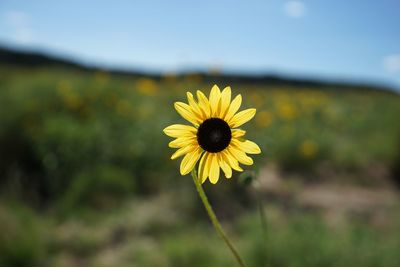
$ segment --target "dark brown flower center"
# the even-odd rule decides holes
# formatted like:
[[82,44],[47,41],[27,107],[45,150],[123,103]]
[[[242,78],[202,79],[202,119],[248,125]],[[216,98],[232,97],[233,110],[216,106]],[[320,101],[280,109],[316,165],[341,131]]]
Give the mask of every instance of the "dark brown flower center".
[[219,118],[211,118],[204,121],[199,127],[197,133],[197,139],[200,146],[206,151],[214,153],[219,152],[225,149],[230,143],[232,135],[231,134],[231,130],[227,122]]

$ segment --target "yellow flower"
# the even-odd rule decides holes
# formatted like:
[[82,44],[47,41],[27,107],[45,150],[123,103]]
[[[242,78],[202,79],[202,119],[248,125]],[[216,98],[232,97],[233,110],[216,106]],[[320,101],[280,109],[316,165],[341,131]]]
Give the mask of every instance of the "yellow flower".
[[58,82],[57,89],[63,100],[65,104],[68,108],[73,110],[77,109],[83,105],[83,102],[81,98],[78,94],[73,91],[71,84],[67,81],[65,80]]
[[314,157],[314,156],[317,152],[317,145],[313,142],[309,140],[306,140],[300,145],[299,150],[300,154],[305,158],[310,158]]
[[260,111],[256,117],[256,125],[259,127],[267,127],[271,125],[273,118],[271,113],[267,111]]
[[232,177],[232,169],[239,171],[244,171],[238,164],[253,165],[253,160],[246,154],[258,154],[262,152],[256,143],[243,139],[245,131],[237,128],[252,119],[256,113],[256,109],[248,109],[238,112],[242,101],[241,94],[237,95],[231,103],[231,90],[228,86],[221,92],[218,86],[214,85],[208,98],[198,89],[197,94],[198,101],[196,101],[191,93],[187,91],[188,104],[181,102],[176,102],[174,105],[176,110],[182,117],[194,125],[193,126],[178,124],[170,125],[163,130],[165,134],[176,139],[169,143],[169,147],[179,149],[172,155],[171,159],[175,159],[181,156],[185,155],[180,166],[180,174],[185,175],[192,171],[199,160],[198,173],[199,178],[203,184],[208,177],[210,182],[214,184],[218,181],[221,168],[227,178]]
[[281,117],[286,120],[291,120],[295,118],[297,114],[296,108],[291,103],[287,102],[283,102],[279,103],[278,109],[280,117]]
[[123,116],[131,114],[133,112],[129,101],[125,99],[121,100],[119,100],[116,106],[116,109],[117,113]]
[[149,78],[142,78],[137,81],[137,86],[139,93],[143,94],[141,95],[151,96],[155,96],[157,93],[157,83],[153,80]]
[[109,73],[105,71],[98,71],[94,74],[95,78],[94,76],[96,82],[100,85],[106,85],[109,81]]

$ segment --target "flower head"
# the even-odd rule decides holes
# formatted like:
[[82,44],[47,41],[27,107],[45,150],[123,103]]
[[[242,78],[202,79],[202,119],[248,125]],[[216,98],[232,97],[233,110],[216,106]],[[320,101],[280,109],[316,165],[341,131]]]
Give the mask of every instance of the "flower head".
[[218,181],[221,168],[227,178],[231,178],[232,174],[232,169],[238,171],[244,171],[238,164],[253,165],[253,160],[246,154],[257,154],[261,153],[259,146],[254,142],[244,139],[245,131],[237,128],[252,119],[256,113],[256,109],[248,109],[238,112],[242,101],[240,93],[231,102],[231,90],[228,86],[221,92],[218,86],[214,85],[208,99],[201,91],[197,91],[197,102],[191,92],[187,92],[188,104],[179,101],[174,104],[175,108],[179,114],[193,125],[174,124],[163,129],[165,134],[176,139],[169,143],[169,147],[179,149],[172,155],[171,159],[175,159],[184,155],[183,159],[180,166],[180,174],[185,175],[192,171],[199,160],[198,175],[202,183],[208,178],[213,185]]

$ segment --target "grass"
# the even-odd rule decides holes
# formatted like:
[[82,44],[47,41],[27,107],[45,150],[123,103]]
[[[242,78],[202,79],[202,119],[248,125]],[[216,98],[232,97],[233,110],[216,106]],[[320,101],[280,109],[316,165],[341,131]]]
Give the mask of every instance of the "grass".
[[[187,220],[182,212],[173,205],[165,206],[166,198],[156,198],[146,202],[132,200],[110,213],[90,218],[70,218],[61,222],[55,222],[52,217],[30,217],[29,224],[36,224],[35,229],[46,233],[32,239],[32,228],[26,228],[26,223],[20,222],[12,226],[2,223],[3,231],[10,232],[11,227],[16,228],[14,232],[30,234],[22,240],[20,237],[3,244],[8,245],[7,251],[2,245],[1,258],[6,266],[42,266],[47,263],[53,266],[110,266],[193,266],[235,266],[235,260],[214,232],[206,217],[199,220]],[[298,210],[287,212],[279,206],[272,205],[266,210],[268,230],[264,240],[261,230],[259,218],[256,210],[248,212],[235,220],[223,223],[249,266],[347,266],[351,265],[393,267],[398,266],[400,259],[398,252],[400,230],[399,211],[394,213],[391,223],[382,228],[363,222],[361,218],[348,220],[344,224],[332,225],[317,213]],[[171,221],[170,215],[171,211],[175,214]],[[138,219],[143,216],[147,218]]]

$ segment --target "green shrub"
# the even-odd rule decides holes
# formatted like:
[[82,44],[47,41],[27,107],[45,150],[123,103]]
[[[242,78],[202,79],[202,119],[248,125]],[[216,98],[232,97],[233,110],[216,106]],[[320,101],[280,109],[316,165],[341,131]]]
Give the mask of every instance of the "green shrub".
[[44,259],[45,251],[45,239],[42,235],[43,232],[40,223],[33,213],[26,209],[16,205],[8,206],[4,206],[0,205],[0,266],[13,267],[36,266],[40,266],[40,262]]
[[95,208],[96,209],[105,209],[114,207],[124,198],[135,191],[135,181],[133,176],[124,169],[109,165],[111,166],[96,166],[92,169],[90,169],[80,172],[77,176],[72,178],[73,181],[62,200],[61,201],[61,207],[64,212],[71,212],[75,209]]

